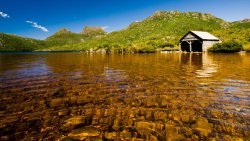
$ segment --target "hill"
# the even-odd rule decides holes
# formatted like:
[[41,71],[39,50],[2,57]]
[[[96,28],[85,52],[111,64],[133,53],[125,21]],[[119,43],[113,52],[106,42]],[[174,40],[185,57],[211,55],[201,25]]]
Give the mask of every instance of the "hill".
[[142,21],[138,21],[131,23],[128,27],[124,29],[119,31],[115,31],[107,34],[101,27],[90,27],[88,26],[84,27],[82,32],[78,33],[74,33],[66,29],[62,29],[46,39],[45,41],[40,41],[29,39],[36,43],[33,49],[35,50],[58,51],[87,50],[92,49],[98,51],[98,50],[102,51],[105,50],[109,52],[111,51],[124,52],[154,52],[158,49],[174,49],[178,48],[179,40],[184,34],[191,30],[195,30],[206,31],[210,32],[224,41],[229,40],[236,40],[246,45],[248,45],[250,41],[250,20],[244,20],[230,23],[223,20],[212,15],[207,13],[191,12],[165,11],[157,11],[151,16]]
[[230,24],[229,28],[222,30],[217,30],[211,32],[223,41],[229,41],[233,40],[238,42],[244,45],[244,49],[248,51],[250,51],[250,19],[246,19],[244,20],[238,21],[230,23]]
[[45,48],[49,46],[47,44],[46,42],[42,40],[38,40],[34,39],[21,37],[19,36],[13,35],[2,33],[0,33],[0,51],[33,51],[35,49],[40,50]]
[[[147,51],[147,47],[149,52],[157,48],[173,47],[178,45],[178,41],[180,37],[190,30],[200,30],[209,32],[228,28],[230,25],[229,23],[210,14],[206,14],[195,12],[187,12],[183,13],[176,11],[171,11],[167,12],[163,11],[157,11],[151,16],[140,22],[135,22],[130,25],[125,29],[117,31],[110,33],[103,37],[96,40],[91,40],[88,42],[76,44],[71,46],[71,47],[67,45],[60,48],[61,49],[66,48],[64,49],[73,48],[84,50],[91,48],[95,50],[102,49],[110,50],[134,52]],[[51,50],[56,50],[60,47],[52,47]]]
[[94,38],[96,38],[106,34],[106,32],[100,27],[94,27],[86,26],[81,33],[74,33],[64,28],[59,30],[59,31],[55,33],[51,36],[46,39],[46,41],[49,41],[51,45],[59,45],[72,44],[84,42]]
[[[71,45],[72,44],[81,43],[87,41],[91,39],[98,38],[106,34],[106,33],[102,28],[96,27],[92,27],[88,26],[83,29],[83,32],[79,33],[74,33],[64,28],[55,33],[51,36],[49,37],[45,40],[38,40],[30,38],[26,38],[14,35],[2,33],[0,33],[0,51],[34,51],[45,50],[50,47],[53,46]],[[64,50],[63,47],[62,50]]]
[[105,35],[106,33],[103,29],[102,27],[95,27],[87,26],[83,28],[82,34],[85,35],[92,36],[96,36]]
[[235,28],[239,29],[250,28],[250,19],[245,19],[243,20],[234,22],[231,24],[231,28]]

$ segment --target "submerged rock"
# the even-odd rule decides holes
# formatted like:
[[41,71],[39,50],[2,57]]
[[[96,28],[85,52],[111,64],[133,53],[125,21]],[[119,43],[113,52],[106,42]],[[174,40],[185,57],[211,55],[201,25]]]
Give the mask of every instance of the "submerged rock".
[[100,135],[100,130],[96,128],[92,127],[83,127],[85,128],[80,128],[73,130],[68,135],[70,138],[80,140],[84,140],[88,138],[89,137],[96,137]]
[[198,131],[200,135],[205,136],[209,136],[207,135],[211,132],[211,128],[209,124],[207,119],[205,118],[199,117],[201,118],[198,118],[194,126],[193,126],[195,130],[197,130]]
[[105,139],[111,140],[117,136],[117,133],[115,132],[105,132],[104,137],[105,135]]
[[75,117],[70,118],[66,120],[65,119],[63,126],[62,125],[63,130],[65,130],[72,129],[78,125],[86,123],[85,122],[86,117],[84,116],[77,116]]
[[149,122],[144,122],[140,121],[142,122],[136,122],[135,125],[136,129],[139,133],[143,135],[143,134],[146,135],[150,135],[150,134],[154,128]]
[[179,135],[178,134],[178,128],[173,125],[170,125],[166,124],[165,126],[166,134],[166,138],[168,141],[175,140],[177,139]]

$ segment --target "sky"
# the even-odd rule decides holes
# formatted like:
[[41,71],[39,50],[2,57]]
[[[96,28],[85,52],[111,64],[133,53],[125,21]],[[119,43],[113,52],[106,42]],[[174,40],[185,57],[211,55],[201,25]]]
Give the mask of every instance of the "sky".
[[151,15],[156,11],[164,11],[177,10],[183,12],[197,12],[210,13],[229,22],[250,18],[250,0],[0,0],[0,32],[15,34],[21,36],[39,39],[44,39],[51,35],[55,32],[62,28],[66,28],[74,32],[81,32],[84,26],[101,26],[108,32],[119,30],[127,27],[131,23],[135,21],[140,21]]

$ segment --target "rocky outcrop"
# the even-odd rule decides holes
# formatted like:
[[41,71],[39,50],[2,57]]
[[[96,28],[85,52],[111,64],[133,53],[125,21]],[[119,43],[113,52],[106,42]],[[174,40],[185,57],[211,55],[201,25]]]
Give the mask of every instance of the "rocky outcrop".
[[94,36],[98,35],[102,35],[106,34],[106,33],[103,28],[104,27],[97,27],[85,26],[83,29],[82,34]]

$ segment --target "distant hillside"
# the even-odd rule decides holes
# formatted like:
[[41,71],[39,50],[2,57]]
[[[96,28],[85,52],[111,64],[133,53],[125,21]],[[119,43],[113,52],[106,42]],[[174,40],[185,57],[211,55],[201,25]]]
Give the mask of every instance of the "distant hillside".
[[105,35],[106,33],[103,29],[102,27],[95,27],[87,26],[83,28],[82,34],[85,35],[92,36],[96,36]]
[[243,19],[245,20],[241,20],[233,22],[231,23],[249,23],[250,21],[250,19]]
[[238,21],[231,23],[231,28],[240,28],[241,29],[246,28],[250,28],[250,19],[246,19],[244,20]]
[[[83,32],[79,33],[74,33],[64,28],[55,33],[49,37],[45,40],[39,40],[28,38],[21,37],[19,36],[2,33],[0,33],[0,51],[29,51],[46,50],[46,48],[53,46],[71,45],[72,44],[81,43],[89,40],[98,38],[106,34],[106,33],[102,28],[96,27],[92,27],[88,26],[84,28]],[[63,47],[62,50],[64,50]]]
[[119,31],[112,32],[108,34],[100,27],[92,27],[86,26],[81,33],[74,33],[66,29],[62,29],[57,32],[43,41],[29,39],[17,39],[21,42],[15,42],[16,38],[15,37],[12,43],[6,44],[6,38],[2,39],[6,50],[8,46],[11,48],[20,44],[24,47],[31,47],[34,43],[33,50],[59,51],[76,50],[88,50],[92,48],[94,50],[100,50],[124,52],[153,52],[157,49],[174,49],[178,47],[179,39],[186,33],[191,30],[197,30],[210,32],[224,41],[229,40],[236,40],[246,45],[250,44],[250,23],[248,19],[230,23],[225,21],[210,14],[205,13],[191,12],[165,11],[157,11],[151,16],[142,21],[138,21],[134,22],[124,29]]
[[55,33],[51,36],[46,39],[46,41],[50,41],[53,42],[54,45],[60,45],[71,44],[83,42],[88,41],[90,39],[94,38],[99,37],[106,34],[106,33],[103,29],[98,27],[94,27],[86,26],[83,30],[83,32],[79,33],[74,33],[64,28]]
[[76,33],[74,33],[68,30],[63,28],[64,29],[61,29],[46,39],[46,41],[54,42],[53,43],[53,45],[59,45],[72,44],[82,42],[87,38],[89,38],[88,36]]
[[47,43],[45,41],[39,40],[28,38],[21,37],[19,36],[13,35],[2,33],[0,33],[0,51],[33,51],[35,49],[41,50],[42,49],[48,47]]

